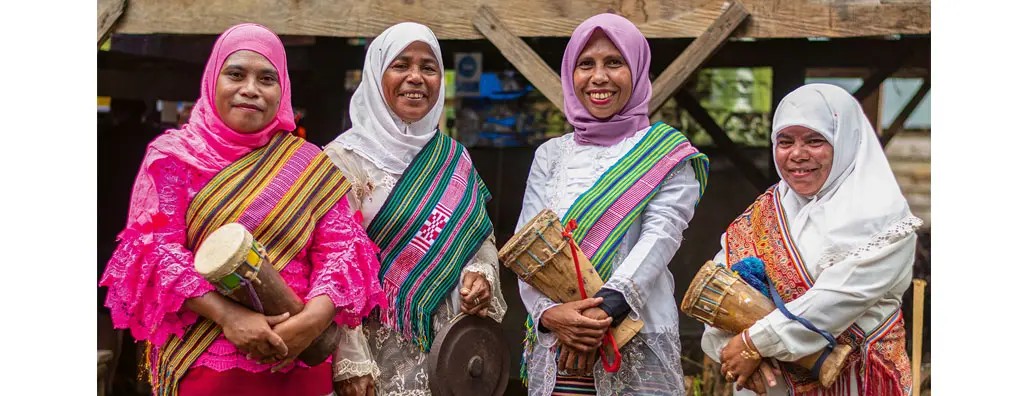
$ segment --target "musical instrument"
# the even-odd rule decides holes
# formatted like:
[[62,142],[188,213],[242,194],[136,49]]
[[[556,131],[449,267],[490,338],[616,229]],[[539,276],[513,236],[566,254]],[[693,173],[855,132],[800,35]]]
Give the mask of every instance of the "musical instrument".
[[[688,288],[680,307],[683,313],[710,326],[734,333],[739,333],[749,328],[757,321],[776,309],[774,303],[727,268],[708,261],[701,267]],[[852,347],[845,344],[838,344],[821,366],[818,380],[824,388],[829,388],[842,372],[843,364],[847,357],[852,351]],[[824,350],[804,357],[793,363],[811,370]]]
[[460,313],[435,335],[428,357],[428,382],[432,395],[443,396],[451,395],[456,396],[468,395],[493,396],[503,395],[508,383],[511,357],[500,325],[492,319]]
[[[498,253],[500,263],[515,273],[522,280],[537,289],[548,298],[558,303],[564,303],[581,300],[581,295],[572,250],[575,250],[586,295],[593,296],[604,284],[596,270],[581,250],[564,235],[564,228],[557,215],[549,209],[544,209],[506,243]],[[643,327],[643,322],[626,317],[618,326],[611,327],[610,332],[615,344],[620,348],[633,338]],[[606,356],[612,356],[615,352],[606,350]]]
[[[258,242],[244,226],[238,223],[230,223],[222,226],[210,234],[197,250],[195,256],[195,267],[198,273],[215,286],[219,292],[251,309],[269,316],[278,315],[287,312],[294,316],[304,308],[303,300],[287,285],[279,273],[269,261],[264,246]],[[336,324],[332,321],[326,330],[317,337],[297,358],[308,365],[315,366],[323,362],[332,355],[342,335]]]

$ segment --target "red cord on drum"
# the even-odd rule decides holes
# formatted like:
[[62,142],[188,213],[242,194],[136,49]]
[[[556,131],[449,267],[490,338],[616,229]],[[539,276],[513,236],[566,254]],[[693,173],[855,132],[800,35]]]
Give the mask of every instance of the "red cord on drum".
[[[571,233],[577,228],[577,223],[574,219],[570,219],[563,230],[562,235],[569,242],[578,282],[578,288],[582,299],[588,298],[584,285],[582,273],[577,255],[577,251],[578,247]],[[613,363],[608,363],[607,356],[604,348],[601,348],[600,352],[602,364],[606,371],[613,373],[618,371],[621,365],[621,354],[612,334],[610,329],[604,336],[604,344],[610,344],[613,351],[614,357]]]

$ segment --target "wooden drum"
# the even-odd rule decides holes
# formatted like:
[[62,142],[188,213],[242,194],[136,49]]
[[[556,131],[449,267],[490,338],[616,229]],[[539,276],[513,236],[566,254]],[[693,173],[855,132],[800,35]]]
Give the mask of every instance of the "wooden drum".
[[[558,303],[564,303],[581,300],[574,261],[570,250],[573,245],[562,236],[563,228],[558,216],[549,209],[544,209],[506,243],[499,252],[499,261],[506,267],[515,272],[520,279],[541,291],[545,296]],[[596,270],[581,250],[577,246],[576,251],[587,296],[593,296],[604,284]],[[627,318],[611,329],[612,336],[620,349],[640,331],[644,322]]]
[[[198,273],[214,285],[220,293],[258,312],[271,316],[288,312],[293,316],[299,313],[304,307],[303,301],[286,283],[267,258],[266,250],[242,224],[230,223],[219,228],[209,235],[195,253],[195,267]],[[340,328],[332,321],[326,330],[317,337],[297,358],[308,365],[315,366],[323,362],[333,354],[341,336]]]
[[[689,286],[680,307],[683,313],[708,325],[737,334],[749,328],[757,321],[776,309],[774,303],[768,298],[742,280],[739,276],[723,266],[718,265],[712,261],[708,261],[700,269]],[[852,351],[851,346],[839,343],[821,366],[819,381],[823,387],[827,388],[831,386],[842,372],[843,363]],[[797,360],[795,364],[810,370],[824,350]]]

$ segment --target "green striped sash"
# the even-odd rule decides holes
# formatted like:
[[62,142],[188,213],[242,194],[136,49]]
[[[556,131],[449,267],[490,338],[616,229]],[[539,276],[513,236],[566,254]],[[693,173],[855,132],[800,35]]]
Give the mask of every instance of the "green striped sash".
[[367,233],[380,247],[381,268],[380,279],[389,302],[381,311],[382,322],[416,344],[422,351],[428,351],[433,340],[432,316],[435,310],[456,285],[462,269],[490,234],[493,228],[485,206],[491,195],[474,168],[466,150],[453,139],[438,133],[420,152],[408,167],[377,214],[367,228]]

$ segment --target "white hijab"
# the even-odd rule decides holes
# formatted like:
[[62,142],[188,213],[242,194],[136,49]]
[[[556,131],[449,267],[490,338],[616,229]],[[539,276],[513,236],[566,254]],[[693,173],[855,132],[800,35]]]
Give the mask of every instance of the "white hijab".
[[[442,57],[438,41],[429,27],[416,23],[406,22],[389,27],[370,43],[365,59],[361,81],[352,98],[349,111],[353,126],[338,136],[333,142],[367,159],[386,172],[400,175],[423,147],[433,138],[443,111],[445,92]],[[424,118],[410,124],[404,122],[390,109],[384,99],[381,81],[386,68],[407,46],[416,41],[424,42],[431,48],[442,74],[438,100]]]
[[825,183],[816,195],[809,197],[798,195],[783,179],[779,184],[780,195],[794,241],[808,265],[816,264],[822,269],[852,254],[856,255],[880,244],[892,243],[909,236],[922,222],[911,214],[906,200],[902,194],[875,132],[856,99],[840,87],[826,84],[808,84],[793,91],[781,101],[773,121],[772,142],[776,145],[779,131],[790,126],[804,126],[821,134],[834,148],[832,167]]

